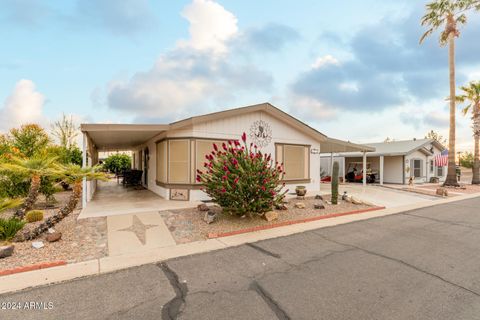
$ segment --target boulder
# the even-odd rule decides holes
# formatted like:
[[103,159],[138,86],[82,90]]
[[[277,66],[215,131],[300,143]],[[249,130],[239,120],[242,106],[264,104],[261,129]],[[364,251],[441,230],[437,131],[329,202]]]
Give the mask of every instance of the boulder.
[[306,205],[305,204],[301,202],[297,202],[296,204],[295,202],[295,208],[301,209],[305,209],[306,207]]
[[448,191],[447,189],[442,187],[443,188],[437,188],[436,190],[436,194],[440,196],[444,197],[448,196]]
[[223,213],[223,208],[219,206],[215,205],[216,206],[211,206],[208,211],[211,212],[215,213],[215,214],[219,215]]
[[205,213],[204,220],[207,224],[210,224],[216,221],[218,217],[217,218],[217,213],[211,210],[209,210],[209,211]]
[[60,240],[62,236],[62,233],[58,232],[55,232],[47,234],[46,239],[49,242],[55,242]]
[[202,203],[198,205],[197,208],[200,211],[208,211],[209,209],[208,205],[204,204],[206,203]]
[[12,255],[14,251],[14,245],[12,244],[8,244],[10,245],[4,245],[0,246],[0,259],[8,257]]
[[325,209],[325,207],[323,203],[316,203],[318,204],[314,204],[314,209]]
[[351,198],[351,202],[354,204],[359,205],[359,204],[363,204],[363,201],[357,198],[352,196]]
[[315,197],[316,200],[323,200],[323,197],[321,195],[317,194]]
[[274,211],[270,211],[266,212],[263,216],[264,219],[269,222],[275,220],[279,219],[278,218],[278,213]]

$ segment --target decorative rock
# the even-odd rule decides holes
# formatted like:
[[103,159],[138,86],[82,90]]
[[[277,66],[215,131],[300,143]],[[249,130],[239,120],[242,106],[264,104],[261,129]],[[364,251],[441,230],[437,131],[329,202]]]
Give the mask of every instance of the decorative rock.
[[210,224],[216,221],[217,219],[217,213],[214,213],[216,212],[209,210],[211,211],[206,212],[204,217],[204,221],[208,224]]
[[35,241],[33,242],[32,243],[32,247],[36,249],[40,249],[40,248],[44,247],[44,243],[41,241]]
[[264,219],[269,222],[275,220],[279,219],[278,218],[278,213],[274,211],[270,211],[266,212],[263,216]]
[[51,228],[49,228],[47,232],[50,234],[57,232],[54,230],[56,229]]
[[316,200],[323,200],[323,197],[322,196],[317,194],[315,197]]
[[342,196],[342,200],[343,200],[350,203],[352,202],[352,197],[347,195],[345,198]]
[[62,235],[62,233],[58,232],[53,232],[55,233],[51,233],[46,236],[46,240],[49,242],[55,242],[61,239]]
[[219,207],[221,206],[213,206],[209,207],[209,212],[212,212],[218,215],[222,214],[223,212],[223,208]]
[[325,209],[325,207],[323,203],[316,203],[318,204],[314,204],[314,209]]
[[275,206],[275,209],[280,210],[288,210],[288,207],[284,204],[283,203]]
[[436,194],[444,197],[448,196],[448,190],[445,188],[437,188],[436,190]]
[[351,202],[354,204],[358,205],[360,204],[364,204],[362,203],[364,202],[359,199],[352,196],[351,198]]
[[297,196],[296,199],[299,200],[305,200],[305,196]]
[[331,206],[332,202],[327,200],[326,202],[329,206],[330,204]]
[[198,210],[201,211],[208,211],[209,209],[208,205],[207,205],[204,203],[200,204],[197,207]]
[[12,255],[14,251],[14,245],[12,244],[8,245],[6,245],[0,246],[0,259],[8,257]]
[[304,203],[300,202],[296,203],[295,204],[295,208],[301,209],[305,209],[306,207],[306,205]]

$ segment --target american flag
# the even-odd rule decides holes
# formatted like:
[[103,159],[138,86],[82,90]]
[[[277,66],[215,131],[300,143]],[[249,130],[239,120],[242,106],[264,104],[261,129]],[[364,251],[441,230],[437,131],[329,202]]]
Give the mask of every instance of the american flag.
[[448,165],[448,150],[444,150],[439,154],[436,155],[434,159],[435,161],[435,166],[439,167],[443,167]]

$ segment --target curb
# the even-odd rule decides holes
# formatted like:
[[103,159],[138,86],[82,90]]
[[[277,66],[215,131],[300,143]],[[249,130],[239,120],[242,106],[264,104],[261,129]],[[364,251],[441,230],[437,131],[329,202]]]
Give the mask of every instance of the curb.
[[49,268],[59,266],[66,265],[67,263],[66,261],[60,260],[62,261],[57,261],[40,263],[31,265],[23,266],[10,269],[0,270],[0,277],[3,276],[14,274],[31,271],[36,270]]
[[304,223],[325,219],[343,216],[348,215],[364,213],[374,211],[386,209],[386,207],[380,207],[376,206],[376,207],[371,208],[340,213],[335,213],[319,216],[301,219],[295,220],[285,221],[274,224],[254,227],[237,230],[223,233],[209,233],[207,237],[210,239],[212,239],[247,233],[264,230],[276,228],[295,224]]

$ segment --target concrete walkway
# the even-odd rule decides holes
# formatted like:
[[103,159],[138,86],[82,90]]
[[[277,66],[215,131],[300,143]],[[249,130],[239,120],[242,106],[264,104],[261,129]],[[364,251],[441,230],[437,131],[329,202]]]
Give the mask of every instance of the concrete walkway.
[[187,201],[174,201],[165,199],[161,197],[149,190],[145,189],[130,187],[126,188],[116,182],[116,180],[111,180],[106,182],[99,181],[98,186],[93,198],[82,211],[79,216],[79,219],[96,217],[100,217],[127,214],[135,214],[143,212],[147,212],[163,210],[169,210],[194,207],[201,202]]
[[[467,320],[480,318],[480,270],[477,265],[480,258],[480,216],[478,212],[480,197],[463,196],[462,201],[455,202],[450,199],[439,199],[438,205],[387,215],[394,208],[386,209],[383,217],[319,229],[319,225],[305,224],[304,229],[315,225],[310,231],[254,243],[261,233],[251,234],[249,241],[242,242],[240,237],[221,240],[232,248],[195,255],[44,287],[30,289],[0,296],[2,302],[19,302],[40,301],[52,303],[52,308],[45,310],[0,310],[1,319],[205,319],[378,319],[401,320],[406,319]],[[362,215],[348,217],[351,222]]]

